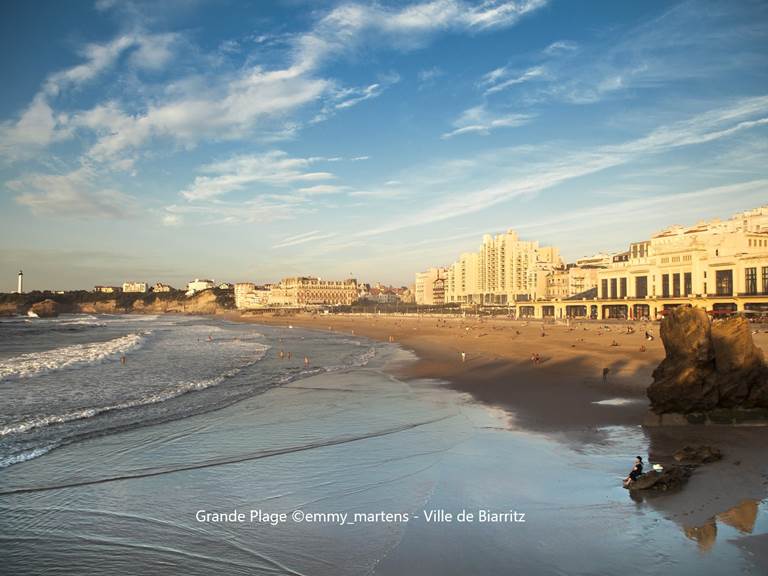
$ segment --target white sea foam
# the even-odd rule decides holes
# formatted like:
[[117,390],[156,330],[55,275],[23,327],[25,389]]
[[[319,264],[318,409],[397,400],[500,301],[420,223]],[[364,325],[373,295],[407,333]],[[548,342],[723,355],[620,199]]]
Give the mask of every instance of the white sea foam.
[[640,401],[636,399],[622,398],[612,398],[593,402],[593,404],[602,405],[616,406],[620,406],[635,403]]
[[0,437],[12,434],[22,433],[36,428],[84,419],[108,412],[154,404],[166,401],[190,392],[202,390],[219,384],[226,379],[234,376],[244,368],[262,359],[270,346],[262,345],[257,356],[253,360],[242,366],[234,368],[215,377],[198,381],[182,382],[172,387],[144,397],[112,405],[97,407],[91,407],[62,414],[38,416],[10,424],[0,429]]
[[29,450],[2,458],[0,458],[0,469],[4,468],[39,457],[47,453],[57,446],[55,445],[50,445]]
[[135,349],[142,345],[145,339],[151,332],[147,332],[130,334],[103,342],[84,344],[78,344],[42,352],[28,353],[6,359],[0,362],[0,381],[13,378],[24,378],[52,371],[99,362],[103,360]]

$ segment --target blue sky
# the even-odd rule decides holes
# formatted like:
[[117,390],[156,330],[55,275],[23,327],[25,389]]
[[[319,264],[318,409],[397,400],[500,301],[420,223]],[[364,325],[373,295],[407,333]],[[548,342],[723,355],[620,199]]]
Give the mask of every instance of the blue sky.
[[515,228],[522,237],[559,246],[566,260],[622,248],[668,225],[730,214],[768,202],[768,4],[758,1],[710,2],[571,2],[566,0],[276,1],[206,1],[100,2],[18,2],[5,4],[0,22],[0,224],[0,290],[12,290],[18,268],[24,267],[28,288],[82,288],[134,279],[182,284],[196,276],[263,283],[299,273],[406,284],[418,269],[452,262],[461,252],[476,249],[483,233]]

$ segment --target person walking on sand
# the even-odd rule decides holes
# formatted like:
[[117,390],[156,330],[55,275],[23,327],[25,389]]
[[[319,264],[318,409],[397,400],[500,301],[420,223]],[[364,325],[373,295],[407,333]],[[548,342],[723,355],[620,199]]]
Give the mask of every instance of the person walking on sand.
[[309,357],[307,356],[305,356],[304,359],[304,365],[307,366],[309,365],[310,361]]
[[120,359],[121,365],[126,365],[127,361],[126,356],[124,355],[122,355]]
[[608,367],[604,367],[602,371],[603,384],[607,384],[607,377],[609,373],[610,369]]
[[462,351],[461,354],[461,358],[463,363],[466,362],[466,353]]

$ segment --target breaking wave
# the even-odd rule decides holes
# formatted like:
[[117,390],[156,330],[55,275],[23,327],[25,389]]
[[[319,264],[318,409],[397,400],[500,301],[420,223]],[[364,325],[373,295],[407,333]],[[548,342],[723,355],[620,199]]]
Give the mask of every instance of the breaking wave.
[[130,334],[103,342],[73,345],[42,352],[28,353],[0,361],[0,381],[12,378],[24,378],[53,371],[99,362],[111,357],[136,349],[141,346],[151,331]]

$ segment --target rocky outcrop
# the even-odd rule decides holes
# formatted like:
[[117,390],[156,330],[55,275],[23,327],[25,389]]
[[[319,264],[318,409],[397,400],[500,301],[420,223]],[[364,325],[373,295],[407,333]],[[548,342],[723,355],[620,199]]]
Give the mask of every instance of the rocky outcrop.
[[722,459],[722,454],[719,448],[703,445],[701,446],[686,446],[674,453],[673,458],[678,462],[683,462],[696,464],[700,464],[714,462]]
[[652,470],[644,474],[626,487],[631,491],[646,491],[650,490],[658,492],[663,492],[680,489],[687,483],[693,472],[694,467],[688,466],[673,466],[660,471]]
[[716,419],[728,421],[736,417],[733,411],[750,410],[756,414],[768,413],[768,371],[761,350],[754,345],[749,325],[745,318],[737,317],[711,322],[704,309],[691,307],[678,307],[668,313],[661,322],[661,336],[667,356],[653,372],[654,380],[647,392],[653,413],[657,415],[682,415],[689,422],[707,420],[710,414]]
[[35,303],[29,308],[33,313],[42,318],[51,317],[56,317],[62,312],[60,304],[53,300],[48,299]]

